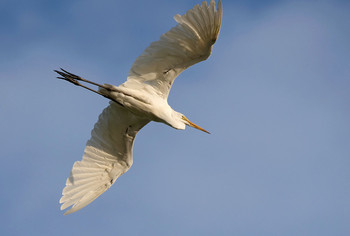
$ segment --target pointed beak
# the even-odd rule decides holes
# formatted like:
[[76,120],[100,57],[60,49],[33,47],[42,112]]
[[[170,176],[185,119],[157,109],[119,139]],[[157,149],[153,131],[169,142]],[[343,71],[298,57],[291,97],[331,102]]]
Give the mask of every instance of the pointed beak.
[[188,123],[186,124],[192,127],[207,133],[209,134],[211,133],[206,130],[195,124],[190,121],[184,116],[182,116],[182,119]]

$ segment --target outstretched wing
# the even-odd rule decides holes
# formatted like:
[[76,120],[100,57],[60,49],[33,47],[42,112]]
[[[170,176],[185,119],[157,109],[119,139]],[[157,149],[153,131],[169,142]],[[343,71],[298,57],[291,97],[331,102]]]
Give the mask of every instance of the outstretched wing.
[[63,203],[61,211],[72,205],[72,208],[65,212],[65,215],[72,213],[84,207],[93,201],[110,187],[118,177],[127,171],[131,166],[133,162],[132,157],[132,148],[134,139],[138,131],[150,121],[136,116],[121,106],[111,101],[110,105],[104,109],[92,131],[90,140],[87,142],[82,160],[75,162],[69,178],[67,179],[65,188],[63,189],[62,196],[59,203]]
[[184,15],[177,15],[173,18],[179,23],[169,31],[161,36],[160,40],[152,43],[136,60],[130,70],[127,81],[122,85],[129,88],[142,89],[153,92],[165,99],[167,98],[173,82],[178,75],[187,68],[199,62],[207,59],[210,55],[214,44],[219,34],[222,18],[222,5],[220,0],[215,10],[215,0],[211,0],[208,6],[206,1],[200,5],[196,5]]

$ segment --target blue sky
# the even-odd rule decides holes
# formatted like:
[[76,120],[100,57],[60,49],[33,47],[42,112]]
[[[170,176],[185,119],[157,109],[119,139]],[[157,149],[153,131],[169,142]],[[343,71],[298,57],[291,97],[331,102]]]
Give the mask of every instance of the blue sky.
[[61,67],[99,83],[120,84],[125,80],[129,69],[136,58],[150,43],[176,24],[172,17],[178,13],[182,14],[201,1],[124,1],[0,1],[0,82],[0,134],[2,170],[0,174],[1,194],[0,235],[94,235],[98,234],[141,235],[350,235],[350,229],[350,114],[349,110],[350,96],[350,4],[346,1],[223,1],[224,13],[221,34],[209,59],[188,69],[177,78],[169,98],[170,106],[213,133],[209,135],[190,128],[178,131],[159,123],[148,124],[137,136],[134,148],[134,165],[108,191],[90,205],[76,213],[65,217],[59,209],[58,200],[74,161],[80,160],[91,130],[99,114],[108,103],[106,99],[56,79],[52,70]]

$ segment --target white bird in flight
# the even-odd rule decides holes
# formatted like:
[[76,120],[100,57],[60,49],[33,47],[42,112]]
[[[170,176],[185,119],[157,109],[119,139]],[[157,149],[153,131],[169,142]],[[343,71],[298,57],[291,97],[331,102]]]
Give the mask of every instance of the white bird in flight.
[[[189,10],[183,16],[177,14],[174,18],[178,24],[165,34],[157,41],[152,43],[136,60],[130,69],[127,81],[119,86],[106,84],[102,85],[86,80],[64,70],[59,71],[55,70],[61,77],[56,77],[65,80],[99,94],[111,100],[109,106],[104,109],[93,129],[85,148],[82,160],[75,162],[62,194],[60,201],[62,210],[72,206],[64,215],[75,212],[86,206],[107,190],[116,180],[130,168],[133,162],[132,153],[133,142],[139,130],[151,121],[161,122],[174,128],[184,130],[187,125],[208,133],[209,132],[188,120],[183,114],[175,111],[168,105],[167,98],[172,85],[176,77],[187,68],[201,61],[205,60],[210,56],[213,45],[219,36],[222,18],[222,5],[220,0],[215,8],[215,0],[211,0],[209,4],[205,1]],[[84,85],[80,81],[98,86],[98,90],[94,90]]]

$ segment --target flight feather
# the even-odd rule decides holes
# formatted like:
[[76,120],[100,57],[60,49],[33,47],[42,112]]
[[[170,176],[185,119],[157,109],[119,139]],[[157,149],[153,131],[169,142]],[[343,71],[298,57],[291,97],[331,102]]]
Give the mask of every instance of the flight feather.
[[65,188],[63,189],[62,196],[59,203],[63,203],[61,211],[72,205],[74,206],[64,214],[70,214],[86,206],[108,189],[115,181],[118,177],[127,171],[131,166],[133,162],[132,157],[132,148],[134,139],[138,131],[150,121],[145,120],[132,114],[131,112],[114,102],[110,102],[110,104],[101,114],[91,133],[91,137],[88,141],[85,148],[82,160],[75,162],[69,178],[67,179]]
[[122,85],[126,87],[141,89],[144,87],[148,87],[147,89],[152,91],[161,97],[165,99],[167,98],[172,85],[176,77],[187,68],[199,62],[207,59],[211,53],[213,44],[215,43],[220,31],[222,16],[222,5],[220,0],[219,1],[216,9],[214,0],[210,0],[209,6],[206,1],[196,6],[183,15],[176,15],[174,18],[178,24],[167,32],[161,36],[160,40],[153,42],[136,60],[131,67],[127,81]]

